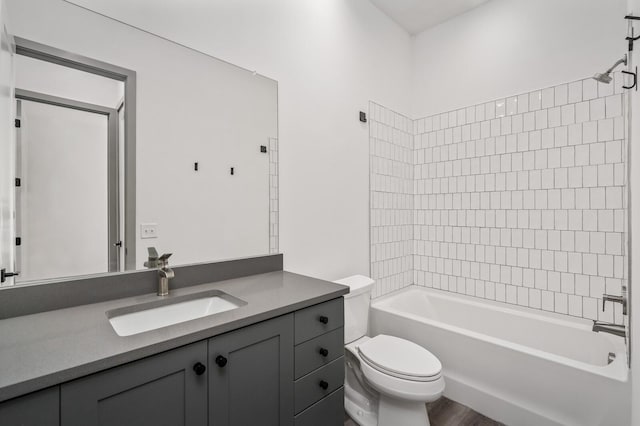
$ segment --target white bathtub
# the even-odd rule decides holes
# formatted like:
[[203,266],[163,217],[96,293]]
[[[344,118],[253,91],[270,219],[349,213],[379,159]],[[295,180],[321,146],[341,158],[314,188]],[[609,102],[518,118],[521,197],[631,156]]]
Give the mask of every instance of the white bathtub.
[[[591,331],[591,321],[509,305],[421,287],[412,286],[373,301],[370,316],[371,335],[384,333],[408,339],[422,345],[442,361],[446,384],[445,396],[462,403],[496,420],[515,426],[576,425],[628,426],[630,422],[630,388],[624,342],[622,338]],[[616,355],[614,362],[608,363],[609,352]]]

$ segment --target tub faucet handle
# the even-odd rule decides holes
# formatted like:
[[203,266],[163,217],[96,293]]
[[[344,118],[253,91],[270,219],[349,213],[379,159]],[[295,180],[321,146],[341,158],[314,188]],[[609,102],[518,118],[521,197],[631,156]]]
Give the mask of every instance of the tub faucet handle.
[[602,309],[604,312],[606,303],[608,301],[621,304],[623,309],[623,315],[627,315],[627,298],[624,296],[618,296],[606,294],[603,294],[603,304]]

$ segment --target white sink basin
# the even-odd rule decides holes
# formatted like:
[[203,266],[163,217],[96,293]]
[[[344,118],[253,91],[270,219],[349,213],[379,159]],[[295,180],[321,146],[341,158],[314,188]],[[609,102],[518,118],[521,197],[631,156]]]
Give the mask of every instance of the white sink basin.
[[217,314],[235,309],[247,303],[220,291],[216,290],[208,292],[176,297],[117,309],[106,313],[115,332],[120,336],[128,336],[184,322]]

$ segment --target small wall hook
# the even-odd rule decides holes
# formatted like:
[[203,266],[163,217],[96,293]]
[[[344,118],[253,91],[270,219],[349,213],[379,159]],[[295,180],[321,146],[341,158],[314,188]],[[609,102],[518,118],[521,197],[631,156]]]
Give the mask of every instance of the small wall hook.
[[622,87],[625,89],[633,89],[635,88],[637,92],[637,66],[635,72],[624,71],[623,69],[622,73],[626,75],[632,75],[633,77],[633,83],[631,86],[627,86],[623,85]]

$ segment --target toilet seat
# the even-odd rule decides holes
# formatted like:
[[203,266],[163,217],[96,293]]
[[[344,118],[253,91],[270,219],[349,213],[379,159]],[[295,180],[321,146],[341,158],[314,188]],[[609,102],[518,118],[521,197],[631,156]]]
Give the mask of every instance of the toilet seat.
[[441,377],[442,365],[438,359],[426,349],[412,342],[397,337],[385,335],[378,335],[358,345],[357,350],[362,360],[372,368],[384,374],[407,381],[430,382],[437,380]]
[[[384,335],[380,335],[372,338],[364,337],[347,345],[345,349],[352,353],[360,362],[359,367],[368,385],[381,394],[402,400],[420,402],[430,402],[439,398],[443,393],[445,386],[444,378],[441,373],[441,365],[438,359],[427,350],[411,342],[402,339]],[[399,356],[400,351],[404,351],[410,362],[404,367]],[[374,345],[368,346],[370,341],[376,341]],[[430,368],[419,365],[421,361]],[[417,365],[411,361],[416,361]]]

